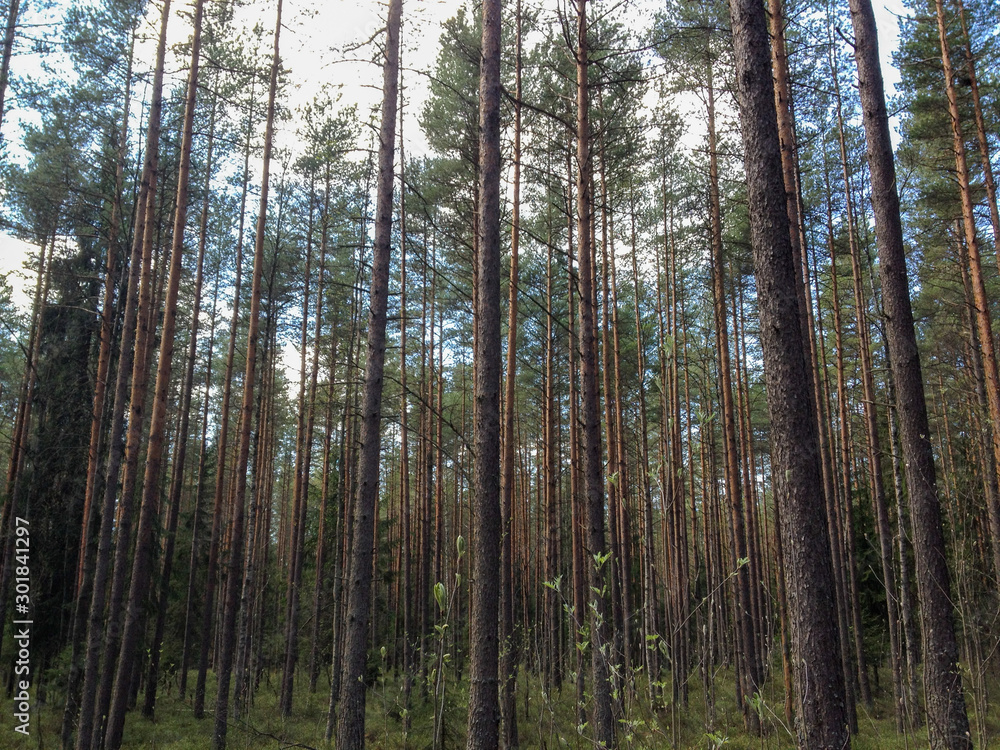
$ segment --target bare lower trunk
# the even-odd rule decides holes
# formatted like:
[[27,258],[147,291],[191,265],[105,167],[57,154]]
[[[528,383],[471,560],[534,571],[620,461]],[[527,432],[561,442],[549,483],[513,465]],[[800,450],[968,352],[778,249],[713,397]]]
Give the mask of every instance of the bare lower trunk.
[[382,399],[393,196],[393,169],[398,83],[398,65],[401,0],[390,0],[385,51],[382,115],[380,134],[376,213],[368,328],[368,352],[360,441],[361,451],[350,569],[350,577],[340,701],[337,746],[346,750],[364,747],[366,685],[364,681],[371,602],[370,598],[379,476],[379,458],[381,443],[381,405]]
[[738,88],[737,92],[743,136],[753,250],[768,406],[771,420],[772,472],[776,497],[782,499],[782,547],[787,561],[789,605],[796,666],[796,693],[801,724],[798,741],[801,748],[839,750],[850,746],[832,590],[833,574],[826,520],[818,499],[823,496],[817,423],[807,350],[799,317],[802,313],[796,290],[799,285],[792,251],[776,121],[769,46],[763,7],[752,0],[731,0],[731,9]]
[[[187,91],[170,263],[160,338],[160,346],[151,422],[146,451],[140,511],[127,606],[115,681],[108,714],[105,747],[114,750],[120,746],[124,729],[125,714],[131,697],[131,684],[143,622],[142,613],[154,560],[154,525],[159,523],[160,484],[167,424],[167,408],[170,394],[185,224],[187,211],[189,176],[199,69],[203,7],[203,0],[196,2],[193,27],[192,58]],[[188,409],[184,409],[180,434],[175,439],[186,442]],[[204,253],[203,248],[199,258],[199,274],[195,294],[200,295],[200,268]],[[169,582],[170,558],[165,561],[165,580]],[[172,558],[172,538],[168,538],[168,553]],[[186,383],[189,401],[190,379]],[[196,325],[192,332],[192,339],[196,338]],[[183,461],[177,472],[183,474]],[[199,302],[195,302],[196,316]]]
[[[100,743],[100,736],[95,740],[94,733],[102,728],[104,708],[99,706],[98,690],[101,680],[102,643],[105,635],[105,609],[107,601],[107,583],[111,570],[113,538],[117,534],[119,547],[127,548],[130,542],[125,523],[115,517],[115,501],[118,488],[118,479],[125,448],[123,441],[126,407],[129,400],[129,376],[133,377],[133,397],[135,392],[134,366],[144,354],[139,344],[138,320],[141,313],[140,284],[147,247],[151,253],[155,199],[159,152],[160,115],[162,107],[162,84],[169,0],[163,9],[146,143],[146,153],[136,213],[137,219],[130,263],[122,337],[110,436],[110,450],[102,509],[102,518],[88,627],[88,643],[77,740],[77,750],[86,750]],[[130,438],[136,421],[142,425],[142,407],[133,400],[130,418]],[[113,669],[106,663],[104,667],[109,687]],[[109,654],[105,648],[105,660],[117,657],[117,653]],[[139,437],[135,434],[133,448]]]
[[240,429],[235,472],[235,486],[232,493],[232,515],[230,523],[230,556],[226,580],[224,616],[221,631],[221,650],[217,667],[217,692],[212,745],[215,750],[225,750],[227,739],[230,686],[235,649],[237,644],[236,628],[243,578],[244,534],[244,513],[251,438],[259,329],[261,290],[269,185],[269,173],[279,64],[279,45],[282,11],[282,0],[278,0],[275,25],[265,130],[260,202],[255,233],[255,246],[246,352],[246,367],[243,386],[244,390],[240,414]]
[[[500,393],[501,367],[500,286],[500,109],[501,89],[500,70],[501,0],[483,0],[482,62],[479,95],[479,238],[475,354],[475,458],[473,514],[475,539],[472,581],[472,618],[470,624],[470,678],[467,749],[491,750],[499,746],[500,713],[499,690],[499,617],[501,548],[504,520],[510,545],[510,506],[503,520],[500,497]],[[505,716],[505,741],[516,741],[512,715]],[[507,452],[513,457],[514,437],[512,428],[504,437]],[[511,570],[507,570],[508,607],[512,607]],[[513,621],[503,634],[510,640]],[[513,670],[512,660],[505,660],[505,667]],[[514,487],[510,484],[507,497],[512,499]],[[503,674],[505,685],[514,675]],[[516,254],[512,272],[516,275]],[[516,315],[516,303],[510,315]],[[517,294],[512,284],[511,295]]]
[[577,203],[580,315],[579,336],[584,482],[586,521],[586,548],[591,596],[588,607],[591,618],[590,630],[594,709],[592,723],[594,739],[598,747],[613,748],[615,735],[612,705],[610,666],[611,662],[610,614],[604,590],[609,569],[605,538],[605,509],[602,444],[600,430],[600,396],[598,384],[596,302],[593,244],[593,191],[589,102],[589,51],[586,0],[577,0],[577,35],[576,39],[577,105],[576,121],[577,151]]
[[851,0],[850,7],[856,42],[855,51],[871,181],[883,301],[886,315],[886,333],[900,425],[902,453],[909,493],[925,654],[925,684],[931,748],[970,748],[971,742],[960,673],[957,666],[958,650],[954,627],[950,577],[947,564],[923,382],[910,301],[896,178],[878,51],[874,14],[869,0]]
[[[520,211],[521,149],[521,23],[520,0],[518,0],[515,15],[517,34],[516,44],[514,116],[513,193],[507,345],[502,445],[500,598],[501,604],[500,623],[501,627],[499,665],[501,730],[501,747],[510,750],[519,746],[515,699],[518,662],[517,645],[515,641],[513,613],[514,605],[514,588],[512,523],[516,442],[515,425],[518,324],[517,317],[518,307]],[[496,311],[488,311],[499,318],[499,303]],[[499,233],[499,218],[496,218],[496,232]],[[486,222],[482,218],[479,226],[484,227]],[[498,11],[496,21],[500,22]]]

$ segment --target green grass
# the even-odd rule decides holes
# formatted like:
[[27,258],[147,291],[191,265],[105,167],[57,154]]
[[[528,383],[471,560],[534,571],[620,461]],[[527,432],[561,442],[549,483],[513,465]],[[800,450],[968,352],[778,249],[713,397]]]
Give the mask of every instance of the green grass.
[[[724,748],[728,750],[782,750],[796,746],[784,719],[779,674],[769,681],[760,706],[765,731],[762,736],[752,736],[743,729],[742,715],[736,705],[731,672],[721,670],[716,676],[714,721],[707,725],[705,697],[700,679],[696,675],[690,683],[688,705],[652,709],[646,696],[646,686],[640,675],[633,688],[623,691],[627,720],[620,725],[619,736],[623,748]],[[322,679],[316,693],[309,693],[307,681],[300,677],[291,718],[283,721],[277,707],[280,679],[273,674],[264,678],[249,714],[229,724],[229,747],[238,750],[289,748],[330,748],[324,741],[330,685]],[[561,689],[545,695],[537,678],[522,671],[518,684],[518,726],[522,748],[593,748],[586,725],[578,732],[575,685],[567,680]],[[377,750],[398,749],[423,750],[433,748],[434,704],[430,692],[414,686],[410,729],[404,739],[402,681],[389,674],[368,693],[366,734],[368,747]],[[213,722],[214,683],[210,679],[206,719],[195,720],[190,700],[181,700],[174,685],[163,685],[154,720],[145,719],[137,709],[128,715],[124,747],[172,750],[200,750],[210,747]],[[890,697],[882,693],[870,712],[859,706],[859,732],[852,743],[855,750],[908,750],[928,747],[926,728],[902,736],[896,734]],[[0,712],[0,748],[58,748],[62,708],[61,696],[52,696],[56,700],[36,706],[29,738],[15,732],[10,700]],[[442,735],[444,748],[464,748],[468,685],[449,672],[445,692]],[[1000,709],[991,705],[985,724],[988,739],[1000,738]],[[977,747],[983,739],[973,733]]]

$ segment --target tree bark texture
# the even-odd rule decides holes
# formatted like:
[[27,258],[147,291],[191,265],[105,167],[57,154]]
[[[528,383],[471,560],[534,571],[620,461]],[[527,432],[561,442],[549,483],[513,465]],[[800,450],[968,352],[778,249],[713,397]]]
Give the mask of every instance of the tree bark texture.
[[972,748],[958,659],[950,579],[948,571],[923,381],[910,300],[895,168],[877,44],[875,19],[870,0],[850,0],[850,8],[856,43],[855,52],[870,175],[886,332],[900,431],[900,443],[910,501],[917,583],[924,648],[924,678],[929,737],[933,750]]
[[743,133],[754,266],[757,283],[766,390],[771,423],[772,468],[776,501],[781,502],[783,551],[785,555],[796,684],[799,722],[798,741],[800,748],[840,750],[850,746],[833,595],[833,574],[823,501],[818,432],[797,294],[798,280],[791,246],[775,109],[769,45],[764,8],[753,0],[731,0],[739,109]]
[[381,410],[386,339],[387,300],[390,265],[396,116],[398,95],[398,59],[402,0],[389,0],[384,67],[382,115],[379,137],[376,212],[368,327],[368,350],[361,417],[360,454],[346,618],[344,654],[336,745],[344,750],[364,748],[365,684],[364,680],[370,616],[373,551],[376,521],[381,441]]

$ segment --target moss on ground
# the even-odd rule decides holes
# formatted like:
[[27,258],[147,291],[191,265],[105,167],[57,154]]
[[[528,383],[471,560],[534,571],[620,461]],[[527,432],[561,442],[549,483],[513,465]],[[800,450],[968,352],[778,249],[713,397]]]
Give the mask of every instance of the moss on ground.
[[[706,699],[700,678],[690,682],[687,706],[669,704],[654,711],[650,704],[645,683],[640,677],[633,686],[622,691],[627,720],[619,726],[620,747],[640,750],[670,748],[723,748],[727,750],[782,750],[796,746],[783,715],[783,701],[777,679],[771,679],[757,708],[766,730],[761,737],[744,731],[742,716],[736,705],[731,673],[723,670],[716,675],[714,718],[706,722]],[[310,693],[304,679],[297,687],[292,718],[282,719],[278,710],[279,679],[273,675],[264,677],[248,715],[230,723],[229,746],[233,750],[256,750],[283,748],[330,748],[324,740],[330,684],[322,679],[316,693]],[[544,692],[537,677],[523,674],[518,685],[518,728],[522,748],[568,748],[591,750],[588,726],[578,727],[575,685],[568,681],[550,695]],[[367,745],[374,750],[428,750],[433,748],[435,707],[430,691],[414,686],[409,731],[404,734],[402,681],[390,674],[370,691],[367,708]],[[195,720],[190,700],[179,697],[176,684],[164,683],[154,719],[145,719],[137,709],[128,715],[124,748],[164,750],[204,750],[210,747],[213,727],[211,699],[216,692],[210,679],[208,714],[204,720]],[[928,747],[926,728],[898,736],[891,709],[891,697],[883,691],[871,711],[859,711],[859,732],[853,742],[853,750],[912,750]],[[14,732],[12,701],[5,701],[8,709],[0,712],[0,748],[58,748],[63,697],[53,694],[48,701],[37,705],[28,738]],[[467,684],[449,675],[443,708],[439,706],[443,748],[464,748]],[[989,739],[1000,737],[1000,708],[991,705],[985,723]],[[977,746],[982,745],[981,737],[973,735]]]

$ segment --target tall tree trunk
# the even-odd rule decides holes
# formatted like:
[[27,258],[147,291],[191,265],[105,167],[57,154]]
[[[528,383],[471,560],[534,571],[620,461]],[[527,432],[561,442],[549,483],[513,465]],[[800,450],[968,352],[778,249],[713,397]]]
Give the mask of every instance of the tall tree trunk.
[[[218,431],[217,444],[217,463],[213,501],[212,519],[201,620],[198,672],[193,703],[193,715],[199,719],[204,718],[204,708],[206,685],[218,573],[218,563],[224,523],[224,506],[229,438],[229,428],[233,382],[233,371],[236,353],[236,341],[239,328],[241,299],[244,226],[249,182],[249,164],[253,124],[254,76],[252,80],[250,94],[251,110],[247,119],[247,130],[245,136],[241,199],[236,249],[234,292]],[[193,547],[188,590],[188,614],[195,587],[195,551]],[[182,657],[181,673],[182,694],[187,676],[187,656],[189,651],[186,640]]]
[[361,450],[350,571],[349,587],[337,741],[338,747],[348,750],[364,747],[364,738],[366,686],[364,680],[371,601],[373,549],[375,539],[381,439],[381,418],[389,269],[390,265],[396,116],[397,110],[399,38],[402,0],[390,0],[386,37],[381,124],[379,137],[377,198],[368,327],[368,351],[360,441]]
[[594,707],[592,724],[596,746],[610,748],[614,745],[614,719],[612,709],[610,662],[611,656],[610,625],[607,597],[603,594],[607,572],[602,444],[600,430],[600,397],[597,372],[596,301],[593,244],[593,192],[589,98],[589,50],[586,0],[577,0],[576,73],[577,106],[576,121],[577,153],[577,204],[579,275],[577,280],[580,298],[579,350],[580,355],[586,522],[586,548],[591,596],[589,605]]
[[[273,323],[272,304],[277,263],[272,263],[268,278],[268,287],[263,296],[268,302],[262,336],[264,343],[263,350],[259,358],[264,365],[256,395],[253,417],[256,430],[252,427],[251,450],[254,460],[251,468],[250,501],[250,516],[246,526],[248,530],[245,557],[246,562],[241,582],[235,638],[236,650],[233,683],[233,716],[240,717],[252,702],[256,687],[255,647],[263,638],[264,592],[267,581],[267,559],[270,546],[268,532],[271,513],[270,504],[263,501],[262,495],[269,492],[273,460],[272,449],[275,433],[272,416],[274,409],[274,364],[276,353],[276,327]],[[282,492],[283,498],[288,498],[287,492]]]
[[[580,415],[578,378],[579,366],[579,349],[577,345],[578,329],[578,308],[574,304],[574,280],[573,213],[572,180],[568,178],[567,187],[568,256],[567,268],[569,389],[570,495],[572,535],[573,611],[572,624],[576,657],[576,701],[578,725],[583,725],[587,720],[587,711],[585,698],[585,624],[588,613],[586,586],[588,567],[585,551],[586,515],[585,499],[581,492],[582,463],[580,459],[580,444],[579,427]],[[567,167],[571,164],[571,156],[567,150]],[[573,170],[568,169],[570,178]]]
[[[498,633],[502,526],[506,525],[509,545],[510,513],[502,520],[500,494],[500,387],[501,373],[500,279],[501,253],[500,228],[500,82],[501,0],[483,0],[482,60],[479,93],[479,152],[478,295],[474,325],[477,332],[474,351],[475,387],[475,458],[473,506],[475,549],[472,578],[472,618],[470,624],[470,676],[467,749],[490,750],[499,746],[500,705],[498,692],[499,634],[512,638],[512,627]],[[514,433],[512,428],[504,437],[511,463],[507,498],[512,498]],[[504,740],[516,743],[514,718],[506,715]],[[508,599],[512,593],[511,571],[508,567]],[[516,273],[516,253],[512,266],[512,279]],[[516,325],[516,299],[511,315]],[[505,687],[514,675],[504,674]],[[517,289],[512,283],[510,295],[514,299]],[[505,660],[505,667],[514,667],[512,661]],[[511,380],[515,373],[508,371]]]
[[640,478],[640,491],[642,507],[642,612],[643,616],[641,646],[650,702],[653,707],[657,707],[662,699],[658,685],[660,671],[658,642],[656,575],[653,512],[648,441],[648,425],[645,380],[645,351],[642,328],[640,276],[638,270],[635,196],[633,186],[630,185],[631,215],[631,263],[635,306],[636,364],[639,384],[640,404],[640,431],[639,442]]
[[[600,350],[599,365],[603,397],[605,441],[607,448],[608,471],[606,488],[608,512],[609,557],[608,564],[608,591],[611,601],[612,622],[611,626],[610,663],[619,664],[623,653],[625,622],[622,600],[622,552],[619,542],[620,508],[623,477],[618,474],[619,460],[615,394],[612,388],[613,352],[609,336],[612,307],[610,299],[610,265],[608,261],[608,220],[609,210],[603,153],[599,170],[601,195],[599,201],[601,221],[601,284],[598,292],[595,246],[595,266],[592,272],[595,280],[595,294],[600,294]],[[614,703],[614,710],[619,713],[621,708],[620,679],[618,672],[612,672]],[[597,110],[602,110],[602,97],[598,88]],[[603,152],[603,138],[597,147]],[[595,227],[595,245],[597,244]]]
[[[852,273],[862,374],[865,423],[872,488],[872,496],[878,533],[883,585],[886,593],[890,654],[890,665],[897,733],[904,732],[905,700],[903,695],[901,657],[899,634],[898,591],[896,585],[892,540],[883,475],[883,454],[876,410],[876,398],[867,305],[861,272],[861,252],[856,239],[853,217],[848,215]],[[838,118],[841,137],[841,155],[844,168],[845,188],[850,189],[847,175],[846,146],[843,136],[843,125],[838,106]]]
[[9,81],[10,62],[11,60],[18,19],[21,6],[21,0],[8,0],[7,16],[4,34],[2,51],[0,51],[0,143],[2,143],[2,127],[4,115],[5,96]]
[[192,633],[191,628],[193,618],[197,562],[199,558],[199,534],[201,527],[202,503],[204,499],[208,456],[208,435],[211,385],[213,381],[213,364],[215,348],[219,290],[222,273],[221,267],[217,271],[214,286],[211,320],[201,419],[201,433],[195,495],[191,525],[191,544],[183,623],[183,636],[179,686],[179,694],[182,699],[186,699],[187,660]]
[[[513,149],[513,191],[506,371],[502,442],[500,599],[501,603],[499,668],[502,747],[508,750],[519,747],[515,698],[518,663],[517,645],[515,641],[513,612],[514,602],[512,519],[516,441],[514,423],[516,404],[518,309],[521,155],[521,0],[517,0],[515,11],[516,40],[515,47],[514,140]],[[497,155],[497,180],[499,183],[499,155]],[[499,10],[495,22],[499,28]],[[499,317],[498,310],[488,312]],[[499,232],[499,215],[495,221]],[[485,214],[480,226],[485,227]],[[499,118],[499,103],[495,117]],[[499,254],[499,240],[495,251]],[[481,196],[485,195],[485,183]]]
[[[102,724],[103,710],[98,709],[98,687],[101,675],[100,663],[105,632],[104,620],[108,594],[107,585],[111,569],[114,534],[118,533],[120,546],[128,547],[129,540],[114,515],[119,475],[125,448],[123,441],[126,408],[129,400],[129,379],[139,352],[136,344],[140,297],[139,289],[147,232],[151,248],[156,185],[158,170],[163,71],[166,45],[166,35],[170,1],[166,0],[162,13],[147,132],[146,151],[136,210],[136,222],[131,253],[119,360],[109,441],[110,448],[101,513],[102,519],[93,579],[93,591],[88,622],[87,648],[79,723],[77,729],[77,750],[89,750],[93,745],[95,727]],[[141,411],[138,420],[141,425]]]
[[[315,580],[313,598],[309,669],[310,693],[315,693],[319,670],[319,648],[320,626],[327,587],[326,571],[329,503],[330,454],[331,448],[333,387],[335,378],[339,339],[336,333],[336,324],[332,324],[329,347],[330,357],[323,436],[323,459],[315,567]],[[327,163],[323,208],[320,220],[321,224],[320,272],[316,323],[314,331],[314,346],[316,350],[313,363],[314,377],[318,376],[318,354],[322,332],[322,310],[329,223],[330,223],[329,209],[331,182],[330,165]]]
[[[975,220],[975,204],[973,199],[961,121],[948,40],[943,0],[935,0],[937,23],[953,141],[956,169],[961,199],[965,246],[968,259],[976,323],[982,352],[985,388],[990,419],[994,473],[1000,466],[1000,380],[989,305],[983,274]],[[1000,582],[1000,502],[995,496],[987,506],[993,553],[994,577]]]
[[237,458],[234,466],[235,484],[232,494],[232,517],[230,523],[230,557],[226,579],[224,618],[222,622],[221,652],[216,670],[218,688],[215,709],[215,718],[212,743],[215,750],[224,750],[227,738],[230,685],[236,641],[236,625],[243,579],[244,531],[244,511],[253,416],[254,393],[259,326],[262,276],[269,187],[269,176],[278,74],[280,65],[279,44],[282,13],[282,0],[278,0],[275,25],[263,150],[260,203],[255,232],[255,247],[246,353],[246,367],[243,385],[244,390],[240,415],[240,428]]
[[[158,309],[158,267],[165,256],[158,255],[155,268],[153,264],[154,234],[157,245],[161,235],[156,209],[155,172],[145,206],[146,214],[141,260],[137,307],[137,323],[134,342],[135,352],[132,370],[128,414],[128,426],[125,442],[125,459],[121,479],[121,491],[115,519],[116,542],[104,636],[104,653],[95,711],[93,744],[103,746],[123,640],[123,620],[127,617],[126,596],[135,553],[132,544],[135,519],[135,497],[139,471],[139,459],[143,449],[143,431],[147,403],[149,372],[151,368],[155,321],[154,309]],[[131,662],[126,682],[131,683]]]
[[[153,566],[154,526],[159,522],[160,479],[163,457],[176,328],[177,310],[187,209],[190,166],[199,72],[199,61],[204,0],[197,0],[194,13],[190,71],[187,87],[169,272],[160,341],[160,347],[151,423],[147,446],[137,538],[119,659],[107,722],[105,747],[114,750],[121,746],[131,680],[141,633],[141,612],[148,592],[150,573]],[[199,256],[199,268],[195,291],[195,320],[191,334],[193,351],[196,337],[204,246],[202,241]],[[183,444],[187,439],[187,423],[190,401],[190,378],[185,378],[187,408],[182,407],[181,428],[176,438]],[[172,536],[168,536],[164,579],[168,585],[172,551]],[[183,446],[177,471],[179,480],[183,475]],[[188,370],[193,373],[194,350]],[[175,506],[180,499],[178,486]],[[172,525],[176,528],[176,513]]]
[[905,647],[905,675],[904,686],[906,705],[907,727],[912,730],[921,725],[921,709],[918,694],[918,664],[920,660],[920,643],[914,616],[915,604],[913,600],[912,571],[911,565],[913,528],[909,516],[904,486],[904,475],[900,453],[894,380],[890,368],[888,380],[888,433],[892,466],[894,495],[897,509],[895,533],[897,553],[899,560],[899,607],[902,631]]
[[[329,743],[338,719],[336,709],[340,699],[345,646],[346,606],[342,592],[350,573],[350,554],[352,550],[353,535],[355,479],[357,466],[356,436],[358,428],[358,402],[354,378],[349,375],[346,380],[340,432],[338,495],[341,501],[338,517],[340,547],[337,552],[334,575],[333,599],[335,606],[333,617],[333,634],[330,695],[327,722],[324,737]],[[351,337],[349,342],[345,372],[352,375],[359,356],[360,338],[361,294],[365,240],[367,236],[368,200],[371,184],[372,160],[370,160],[365,183],[363,210],[359,224],[359,241],[355,259],[355,292],[351,298]]]
[[[309,290],[311,272],[313,223],[312,218],[313,195],[310,195],[310,225],[308,231],[303,299],[303,316],[301,328],[301,351],[300,436],[298,441],[293,532],[292,563],[289,572],[287,596],[288,600],[285,657],[280,700],[280,709],[283,717],[291,716],[295,669],[298,659],[300,585],[305,553],[305,531],[310,481],[316,393],[318,376],[319,333],[323,302],[323,264],[326,257],[321,257],[316,303],[316,321],[308,389],[306,387],[306,360],[308,344],[308,324]],[[321,256],[325,251],[325,244],[321,249]]]
[[878,52],[875,20],[870,0],[849,0],[856,42],[855,51],[871,182],[883,302],[886,316],[886,333],[900,425],[902,451],[910,500],[925,655],[924,677],[931,748],[971,748],[954,628],[950,578],[948,571],[922,375],[910,301],[894,161]]
[[404,701],[404,707],[407,711],[405,722],[406,731],[410,726],[411,697],[414,675],[415,659],[413,651],[414,641],[414,611],[412,549],[412,518],[409,455],[409,401],[407,373],[407,328],[408,318],[407,295],[407,258],[405,162],[405,154],[403,138],[405,96],[401,93],[400,120],[399,126],[400,170],[400,389],[401,393],[400,416],[400,491],[402,534],[402,578]]
[[115,290],[119,274],[120,233],[122,218],[122,200],[130,103],[134,42],[133,36],[125,78],[125,89],[122,120],[117,142],[115,191],[111,198],[112,209],[108,232],[108,249],[102,310],[100,340],[96,373],[82,523],[77,569],[77,584],[73,615],[71,654],[62,731],[62,743],[64,750],[68,750],[72,743],[73,728],[78,715],[81,683],[84,676],[81,663],[83,642],[86,635],[87,608],[92,598],[94,555],[93,520],[95,516],[94,500],[98,491],[98,475],[103,448],[105,422],[104,418],[115,324]]
[[[840,510],[840,497],[851,498],[849,419],[847,415],[843,337],[839,287],[833,231],[832,194],[829,184],[828,172],[824,161],[824,176],[827,198],[827,241],[831,262],[831,306],[833,314],[834,344],[837,352],[836,361],[838,404],[842,456],[840,483],[827,495],[826,502],[832,545],[836,595],[838,602],[837,612],[842,664],[847,692],[847,710],[852,734],[858,730],[855,694],[857,687],[857,676],[852,667],[850,655],[848,615],[849,610],[845,579],[846,567],[843,561],[843,547],[840,536],[844,531]],[[822,402],[827,412],[833,414],[828,385],[825,376],[820,383],[823,390]],[[822,370],[827,370],[826,347],[820,346]],[[831,443],[831,453],[837,447]]]
[[[844,356],[838,343],[838,407],[840,412],[842,464],[841,468],[844,521],[840,526],[844,539],[844,550],[846,554],[844,573],[847,577],[845,587],[849,595],[848,606],[852,619],[856,673],[854,686],[859,690],[861,699],[869,710],[873,705],[863,646],[863,637],[858,594],[858,572],[853,518],[853,505],[851,472],[852,460],[850,425],[847,408],[847,399],[844,370]],[[839,78],[834,59],[831,57],[831,75],[834,85],[842,177],[844,188],[845,214],[852,267],[859,252],[843,119],[841,109]],[[864,364],[867,354],[867,324],[864,307],[858,304],[856,308],[856,322],[864,377]],[[858,729],[852,721],[852,733]],[[855,286],[856,302],[859,291]],[[860,285],[860,275],[855,283]],[[834,249],[831,243],[831,258]]]
[[736,436],[736,421],[730,360],[724,272],[724,264],[715,123],[715,100],[709,64],[708,114],[712,264],[712,289],[718,350],[719,386],[721,392],[722,424],[725,461],[725,486],[730,512],[729,516],[731,540],[736,567],[735,586],[737,665],[737,700],[747,728],[755,734],[760,732],[759,718],[748,702],[761,687],[763,674],[757,648],[752,610],[746,528],[744,522],[743,489]]
[[[180,424],[175,442],[176,446],[172,469],[173,474],[169,494],[169,509],[161,572],[156,625],[150,656],[143,715],[152,718],[154,711],[159,675],[160,650],[165,631],[175,544],[184,474],[197,349],[205,250],[207,241],[210,189],[212,172],[216,99],[213,100],[208,139],[205,184],[200,226],[192,318],[187,355],[187,367],[181,392]],[[202,0],[196,10],[196,18],[200,21]],[[180,198],[183,181],[178,188],[178,200]],[[175,232],[178,224],[175,219]]]
[[1000,209],[998,205],[995,180],[992,167],[992,161],[980,94],[975,59],[972,49],[972,43],[968,28],[963,0],[956,0],[963,34],[966,62],[966,68],[973,105],[976,125],[977,141],[983,172],[983,181],[987,199],[996,253],[996,261],[1000,271]]
[[791,246],[776,119],[769,49],[764,8],[752,0],[731,0],[738,101],[743,134],[754,264],[758,292],[760,325],[768,406],[771,422],[772,472],[775,496],[783,501],[781,534],[788,570],[789,606],[796,663],[796,692],[800,718],[799,747],[813,749],[850,747],[844,689],[835,621],[835,603],[831,594],[833,578],[829,540],[822,504],[815,499],[823,497],[818,435],[807,350],[799,317],[802,313],[796,291],[799,285]]
[[[546,565],[545,582],[554,583],[561,576],[559,563],[562,540],[562,527],[559,510],[560,500],[559,462],[560,452],[557,418],[557,404],[554,378],[555,358],[554,282],[551,203],[546,211],[547,225],[545,348],[545,391],[544,434],[546,543],[545,547]],[[546,586],[544,618],[546,633],[544,652],[546,659],[546,684],[551,688],[561,686],[562,677],[560,640],[561,628],[561,593],[553,587]]]

